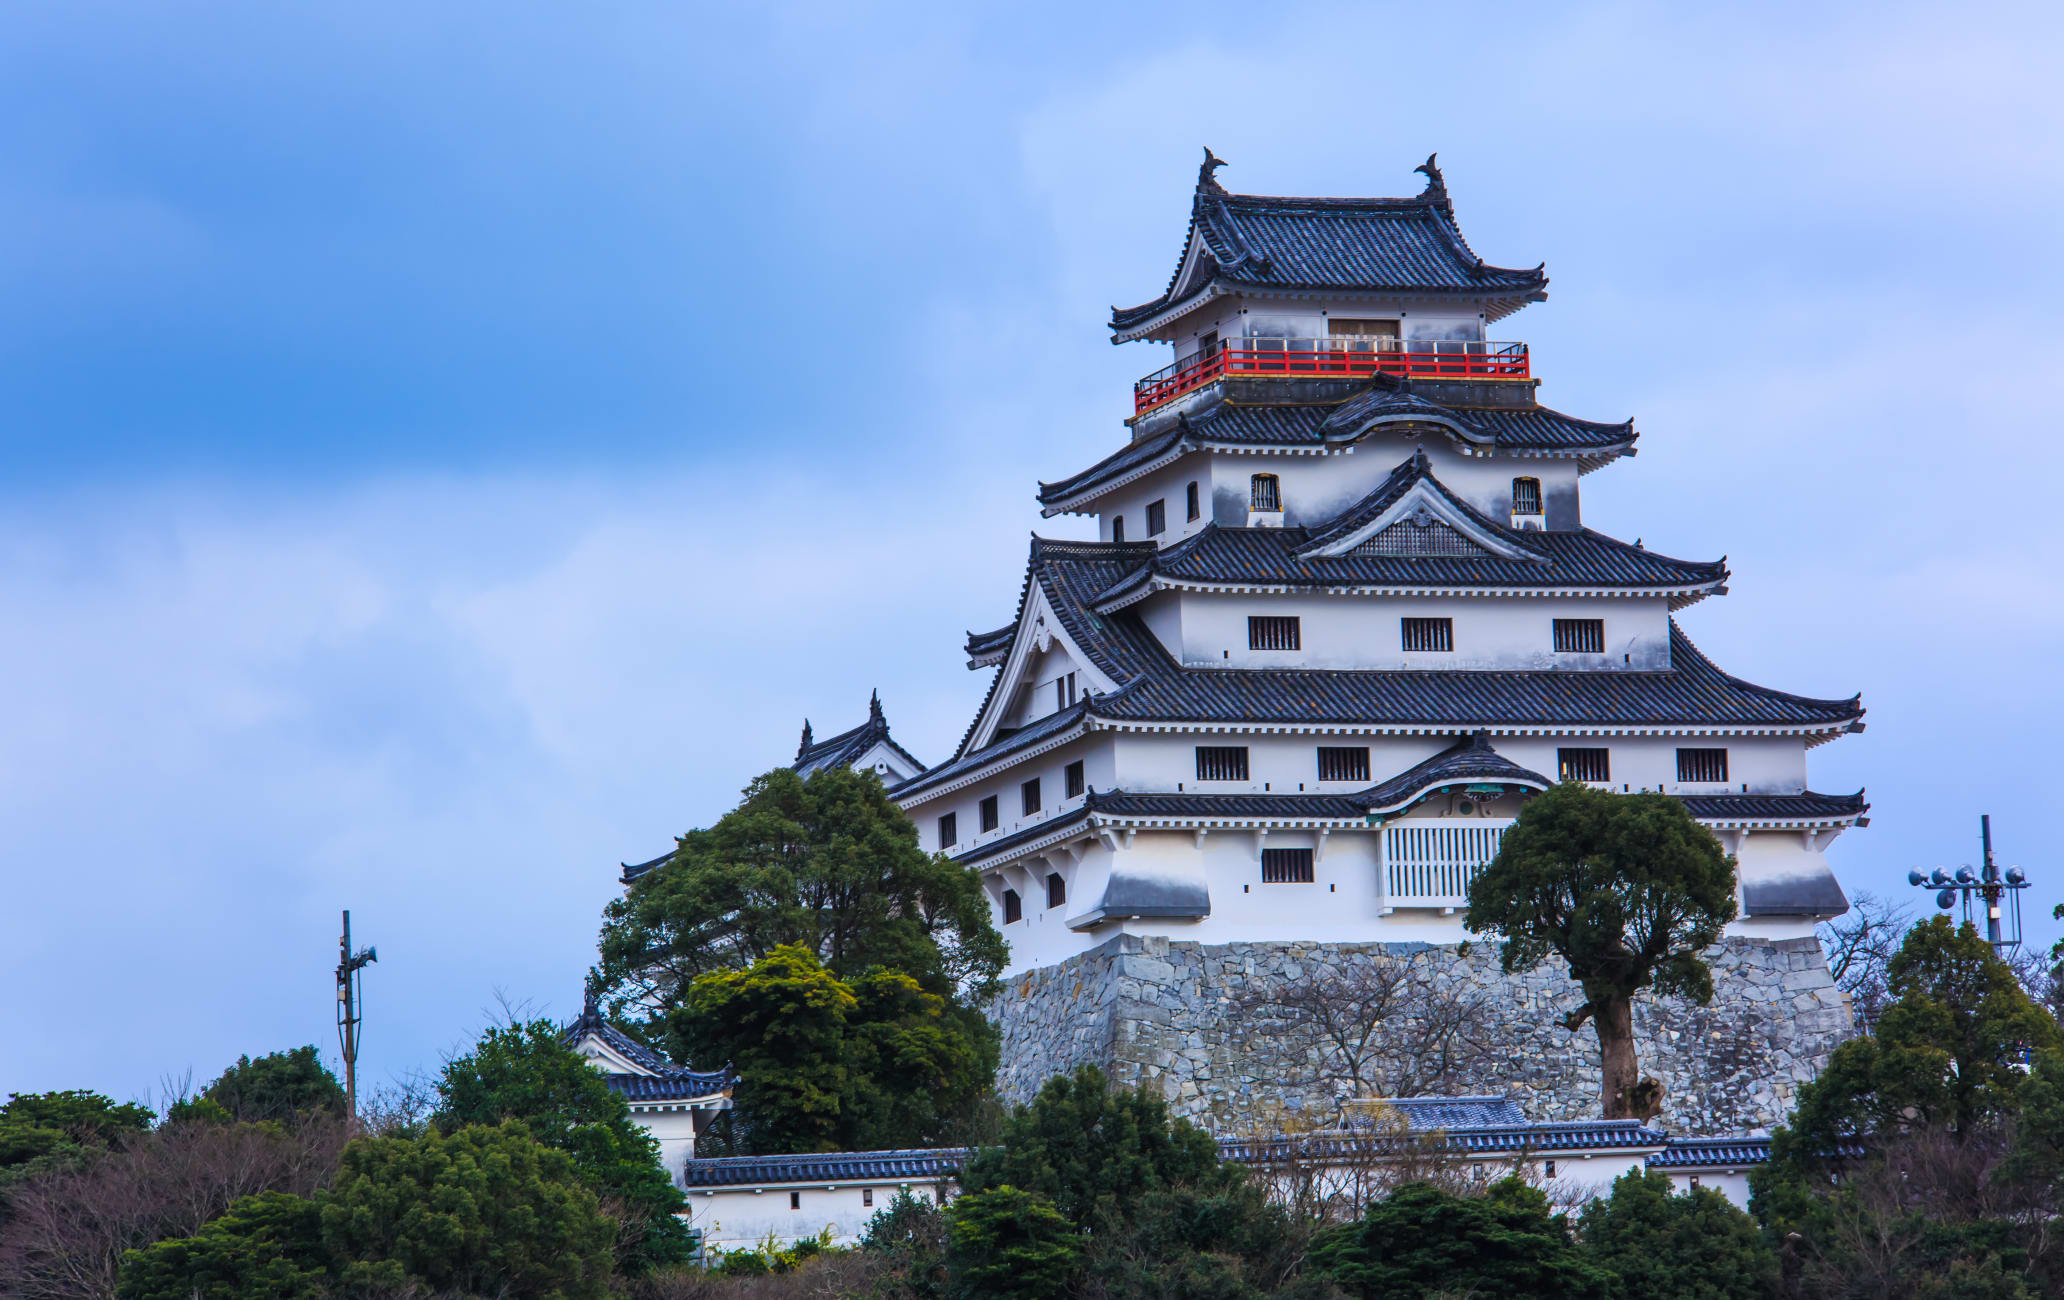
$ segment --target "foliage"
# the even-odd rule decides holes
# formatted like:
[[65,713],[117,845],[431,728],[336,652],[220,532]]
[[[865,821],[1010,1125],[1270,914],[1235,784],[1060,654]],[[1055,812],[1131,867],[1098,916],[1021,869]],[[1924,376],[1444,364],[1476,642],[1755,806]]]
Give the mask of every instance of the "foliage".
[[[1184,1120],[1171,1118],[1165,1100],[1143,1091],[1114,1090],[1099,1070],[1085,1065],[1073,1075],[1050,1079],[1030,1106],[1016,1108],[1002,1126],[1001,1144],[974,1152],[961,1171],[964,1194],[949,1210],[954,1226],[949,1262],[959,1277],[986,1276],[1005,1266],[999,1252],[1008,1247],[1046,1254],[1042,1206],[1049,1207],[1084,1240],[1071,1285],[1084,1294],[1149,1297],[1208,1296],[1251,1297],[1280,1292],[1293,1274],[1303,1245],[1303,1230],[1240,1169],[1220,1160],[1217,1142]],[[982,1230],[961,1227],[986,1207],[1008,1209],[1002,1220]],[[1023,1200],[981,1197],[1006,1187]]]
[[348,1286],[397,1288],[414,1279],[433,1288],[543,1300],[576,1300],[607,1295],[614,1225],[576,1174],[571,1157],[538,1143],[520,1122],[509,1121],[494,1127],[471,1126],[447,1135],[434,1129],[419,1138],[361,1138],[345,1148],[335,1182],[320,1208],[322,1237]]
[[950,1241],[964,1287],[973,1294],[998,1300],[1038,1300],[1061,1293],[1084,1248],[1080,1231],[1045,1198],[1003,1183],[956,1199],[950,1211]]
[[268,1192],[236,1201],[224,1215],[205,1224],[191,1236],[164,1240],[124,1256],[117,1294],[125,1300],[321,1300],[328,1295],[331,1272],[322,1240],[319,1202],[282,1192]]
[[289,1123],[250,1124],[170,1123],[148,1133],[130,1133],[90,1161],[74,1166],[48,1169],[14,1186],[10,1196],[11,1221],[0,1232],[0,1295],[38,1300],[113,1294],[124,1253],[166,1238],[190,1236],[244,1197],[272,1190],[306,1196],[330,1183],[347,1133],[342,1117],[317,1115]]
[[841,979],[851,980],[876,968],[907,973],[929,993],[978,1003],[993,993],[1008,950],[995,928],[976,873],[919,850],[915,828],[873,774],[826,768],[805,780],[785,767],[766,774],[747,787],[742,804],[708,829],[689,832],[668,864],[639,878],[606,912],[596,986],[662,1022],[696,977],[715,971],[747,969],[784,945],[801,944]]
[[799,1239],[787,1246],[782,1246],[772,1233],[754,1246],[720,1252],[711,1270],[719,1275],[729,1277],[750,1277],[786,1274],[794,1271],[808,1261],[831,1249],[835,1234],[828,1225],[817,1236]]
[[1593,1201],[1582,1213],[1579,1230],[1583,1247],[1591,1259],[1620,1279],[1619,1300],[1754,1300],[1768,1295],[1776,1279],[1776,1257],[1760,1237],[1755,1221],[1710,1187],[1675,1195],[1667,1174],[1634,1169],[1616,1179],[1609,1197]]
[[237,1122],[285,1121],[321,1113],[343,1115],[347,1105],[343,1087],[320,1061],[315,1046],[309,1045],[253,1059],[244,1055],[201,1093],[201,1098],[222,1108]]
[[754,1152],[797,1152],[914,1147],[943,1143],[955,1123],[972,1112],[993,1074],[996,1061],[995,1031],[973,1009],[955,1007],[907,975],[876,969],[849,982],[839,979],[802,945],[784,945],[746,971],[715,971],[697,978],[669,1025],[688,1059],[730,1060],[739,1073],[740,1145]]
[[1889,987],[1889,965],[1913,919],[1909,908],[1867,892],[1860,892],[1850,899],[1850,908],[1841,918],[1820,924],[1815,931],[1835,984],[1848,998],[1859,1031],[1869,1033],[1893,999]]
[[1504,837],[1497,855],[1469,886],[1467,926],[1474,932],[1500,935],[1502,968],[1509,973],[1530,969],[1552,953],[1564,962],[1587,1000],[1564,1024],[1574,1031],[1588,1018],[1595,1024],[1603,1059],[1602,1101],[1606,1118],[1651,1117],[1660,1108],[1660,1088],[1639,1078],[1632,1031],[1632,998],[1644,990],[1705,1004],[1712,998],[1712,975],[1701,955],[1736,915],[1733,866],[1710,832],[1693,820],[1680,801],[1660,793],[1620,794],[1567,782],[1529,801]]
[[860,1248],[875,1269],[877,1295],[896,1300],[942,1300],[948,1293],[945,1260],[948,1238],[948,1217],[942,1206],[933,1199],[902,1191],[871,1219]]
[[1450,1292],[1468,1295],[1528,1297],[1532,1300],[1606,1300],[1614,1294],[1614,1277],[1586,1258],[1571,1241],[1565,1219],[1551,1214],[1544,1195],[1514,1178],[1495,1185],[1486,1196],[1468,1198],[1423,1185],[1408,1186],[1372,1206],[1361,1221],[1322,1230],[1312,1248],[1311,1267],[1340,1283],[1350,1294],[1374,1300],[1407,1300]]
[[149,1108],[135,1104],[118,1104],[100,1094],[82,1089],[35,1094],[12,1094],[0,1110],[0,1224],[7,1222],[8,1189],[44,1173],[83,1164],[92,1154],[148,1129],[153,1117]]
[[680,1217],[686,1200],[660,1163],[657,1143],[632,1118],[627,1104],[582,1057],[563,1044],[559,1030],[547,1020],[488,1029],[471,1052],[449,1061],[437,1085],[439,1103],[432,1122],[447,1134],[469,1125],[494,1125],[509,1120],[521,1121],[534,1139],[571,1157],[575,1173],[625,1224],[618,1248],[618,1269],[629,1274],[687,1261],[694,1254],[695,1236]]

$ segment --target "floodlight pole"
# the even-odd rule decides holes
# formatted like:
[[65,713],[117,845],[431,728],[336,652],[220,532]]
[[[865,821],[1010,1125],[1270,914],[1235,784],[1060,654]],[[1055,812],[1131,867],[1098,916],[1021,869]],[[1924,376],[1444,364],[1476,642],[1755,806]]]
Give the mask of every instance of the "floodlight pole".
[[2028,887],[2027,875],[2018,865],[2001,872],[1993,853],[1989,815],[1981,815],[1982,862],[1976,873],[1968,865],[1959,867],[1953,875],[1945,868],[1937,866],[1931,874],[1916,869],[1909,872],[1908,882],[1915,887],[1935,891],[1935,905],[1946,911],[1961,906],[1964,923],[1971,924],[1973,907],[1984,908],[1988,943],[2004,958],[2018,951],[2022,940],[2020,893]]
[[1981,876],[1981,893],[1986,911],[1988,940],[1997,952],[2001,946],[2001,901],[2004,891],[2001,885],[1999,872],[1993,856],[1989,815],[1981,815],[1981,837],[1983,857]]

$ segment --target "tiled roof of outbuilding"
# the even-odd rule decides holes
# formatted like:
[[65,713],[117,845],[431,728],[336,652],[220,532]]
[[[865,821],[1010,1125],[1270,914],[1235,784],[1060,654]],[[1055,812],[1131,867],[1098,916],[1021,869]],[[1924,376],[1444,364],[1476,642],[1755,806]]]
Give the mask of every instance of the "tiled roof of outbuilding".
[[1504,1095],[1454,1097],[1430,1096],[1379,1099],[1372,1104],[1398,1112],[1414,1131],[1467,1127],[1522,1125],[1529,1122],[1516,1100]]
[[[1766,1164],[1770,1158],[1771,1137],[1750,1135],[1715,1137],[1672,1137],[1663,1151],[1648,1157],[1646,1164],[1651,1168],[1679,1170],[1695,1169],[1742,1168]],[[1837,1143],[1833,1155],[1840,1158],[1857,1159],[1869,1154],[1860,1141],[1846,1139]]]
[[876,744],[885,744],[921,772],[926,767],[891,737],[877,691],[871,697],[868,718],[860,725],[822,741],[814,741],[806,719],[802,741],[790,767],[806,776],[818,770],[850,766],[856,763]]
[[688,1160],[683,1167],[683,1181],[688,1188],[729,1186],[746,1184],[821,1183],[904,1180],[928,1181],[955,1176],[969,1153],[967,1148],[940,1148],[788,1155],[726,1157]]
[[676,1064],[658,1052],[623,1033],[604,1017],[592,996],[585,1003],[583,1014],[562,1030],[561,1041],[571,1047],[591,1035],[598,1037],[614,1052],[651,1074],[608,1072],[602,1076],[612,1089],[631,1101],[679,1100],[721,1094],[731,1087],[736,1077],[729,1066],[717,1071],[698,1071]]
[[[1487,265],[1465,242],[1455,224],[1453,210],[1433,158],[1419,169],[1429,177],[1425,191],[1412,198],[1310,198],[1229,194],[1215,181],[1216,162],[1208,153],[1193,196],[1191,223],[1177,267],[1162,295],[1133,308],[1112,310],[1111,327],[1119,336],[1174,306],[1205,293],[1212,283],[1280,289],[1338,289],[1451,294],[1494,301],[1493,318],[1544,297],[1548,281],[1542,267],[1515,269]],[[1200,265],[1185,278],[1191,240],[1202,241]]]
[[1798,793],[1694,795],[1680,796],[1693,816],[1705,820],[1734,820],[1841,819],[1861,816],[1870,809],[1863,790],[1851,795],[1831,795],[1808,791]]

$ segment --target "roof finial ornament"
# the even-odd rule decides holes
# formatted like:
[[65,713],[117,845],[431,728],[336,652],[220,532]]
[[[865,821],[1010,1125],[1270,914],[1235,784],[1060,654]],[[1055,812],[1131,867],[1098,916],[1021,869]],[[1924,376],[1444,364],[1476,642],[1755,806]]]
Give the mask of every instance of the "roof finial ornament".
[[799,746],[797,754],[798,760],[813,745],[812,727],[810,721],[806,718],[803,724]]
[[584,999],[583,1019],[592,1019],[598,1017],[599,1013],[597,998],[595,992],[591,989],[586,989]]
[[1453,213],[1441,170],[1437,164],[1437,153],[1431,153],[1425,162],[1413,170],[1427,177],[1427,185],[1421,196],[1437,205],[1452,218]]
[[871,694],[869,713],[870,722],[880,724],[886,722],[879,696],[878,687]]
[[1198,181],[1198,189],[1206,191],[1224,193],[1223,187],[1215,178],[1216,169],[1225,165],[1225,161],[1217,157],[1208,146],[1204,147],[1205,160],[1200,166]]

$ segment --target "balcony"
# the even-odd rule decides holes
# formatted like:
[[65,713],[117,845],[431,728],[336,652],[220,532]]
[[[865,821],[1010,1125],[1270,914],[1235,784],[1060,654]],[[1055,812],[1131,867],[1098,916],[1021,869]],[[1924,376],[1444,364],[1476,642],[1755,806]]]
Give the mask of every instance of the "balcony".
[[1510,821],[1488,820],[1459,820],[1447,823],[1390,826],[1381,830],[1379,872],[1385,889],[1381,907],[1386,914],[1397,908],[1433,908],[1448,914],[1465,908],[1468,885],[1494,858]]
[[1213,351],[1181,360],[1144,377],[1135,383],[1135,415],[1143,414],[1224,377],[1320,377],[1357,378],[1379,373],[1418,378],[1474,380],[1530,379],[1529,351],[1525,343],[1458,340],[1403,340],[1384,338],[1336,337],[1332,338],[1253,338],[1224,341]]

